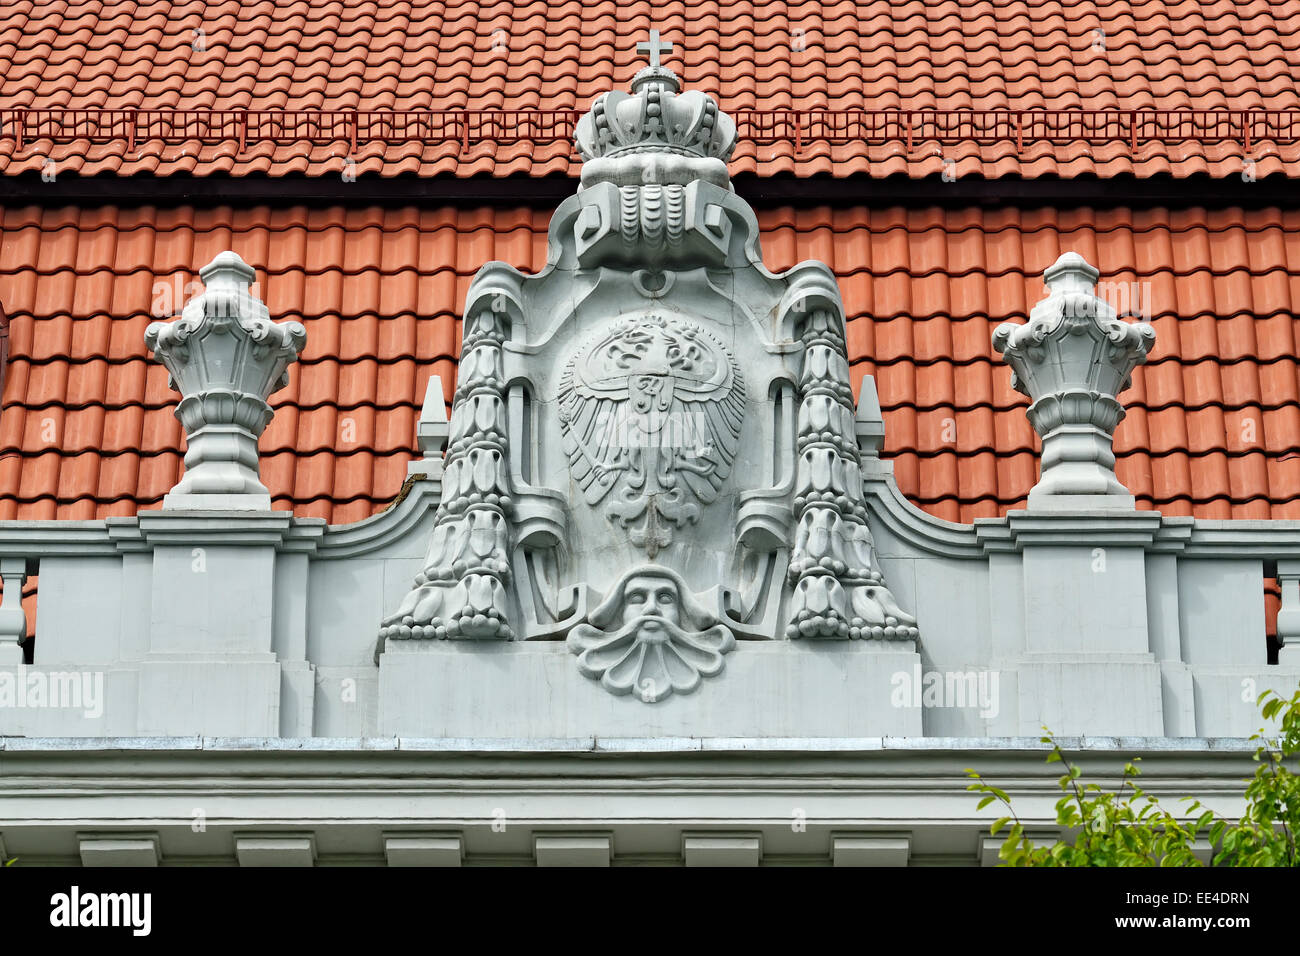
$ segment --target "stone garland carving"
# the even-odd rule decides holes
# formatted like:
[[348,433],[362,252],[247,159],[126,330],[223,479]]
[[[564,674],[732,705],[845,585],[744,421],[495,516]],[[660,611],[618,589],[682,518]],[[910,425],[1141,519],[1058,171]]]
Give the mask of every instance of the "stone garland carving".
[[793,504],[797,519],[796,538],[788,573],[794,588],[786,636],[791,639],[917,639],[916,619],[899,608],[876,563],[863,495],[859,451],[855,437],[853,401],[842,321],[832,311],[819,309],[804,317],[798,330],[804,349],[800,380],[795,494]]
[[415,587],[381,626],[379,639],[512,639],[506,588],[510,579],[511,514],[512,506],[508,477],[505,385],[501,347],[507,336],[506,317],[484,308],[467,323],[454,401],[438,516],[423,570],[415,577]]

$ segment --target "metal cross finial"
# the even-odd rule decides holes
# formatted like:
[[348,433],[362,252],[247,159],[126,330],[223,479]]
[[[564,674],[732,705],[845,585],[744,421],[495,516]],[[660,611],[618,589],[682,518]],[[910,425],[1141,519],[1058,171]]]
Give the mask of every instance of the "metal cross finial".
[[673,49],[673,44],[667,41],[660,43],[660,32],[656,29],[650,29],[648,42],[639,42],[636,49],[638,53],[649,55],[651,68],[657,68],[661,66],[660,59],[660,53],[671,53]]

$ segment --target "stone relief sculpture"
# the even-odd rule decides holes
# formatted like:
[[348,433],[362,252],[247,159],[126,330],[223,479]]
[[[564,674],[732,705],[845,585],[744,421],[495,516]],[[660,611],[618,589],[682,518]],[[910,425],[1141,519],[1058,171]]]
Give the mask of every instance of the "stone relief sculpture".
[[723,669],[723,656],[736,646],[732,632],[695,601],[684,581],[677,574],[663,567],[648,565],[629,570],[613,587],[601,605],[590,613],[589,622],[574,626],[568,638],[568,646],[578,657],[579,668],[584,675],[601,680],[602,685],[615,694],[637,693],[643,701],[654,702],[674,693],[690,693],[698,687],[702,678],[716,675]]
[[381,633],[382,637],[441,639],[511,639],[506,588],[511,581],[509,516],[511,501],[505,468],[508,438],[501,349],[505,326],[491,311],[480,311],[467,325],[453,406],[439,512],[424,569],[417,577],[413,588]]
[[581,672],[615,694],[631,694],[648,703],[695,691],[750,640],[916,641],[916,621],[892,596],[877,561],[863,495],[862,459],[877,452],[856,437],[843,308],[832,272],[820,262],[805,262],[778,276],[762,267],[755,214],[732,190],[725,163],[736,142],[735,124],[705,94],[686,92],[654,53],[627,93],[607,92],[578,123],[576,139],[585,162],[578,193],[560,206],[550,224],[548,265],[531,277],[499,262],[481,268],[467,296],[464,338],[438,513],[423,569],[404,601],[381,623],[380,640],[566,640]]
[[591,507],[610,497],[605,514],[629,530],[629,538],[652,559],[673,541],[671,529],[698,522],[701,505],[712,504],[735,459],[744,410],[744,380],[732,354],[710,333],[677,317],[651,313],[636,319],[619,320],[567,363],[559,386],[559,416],[571,473]]

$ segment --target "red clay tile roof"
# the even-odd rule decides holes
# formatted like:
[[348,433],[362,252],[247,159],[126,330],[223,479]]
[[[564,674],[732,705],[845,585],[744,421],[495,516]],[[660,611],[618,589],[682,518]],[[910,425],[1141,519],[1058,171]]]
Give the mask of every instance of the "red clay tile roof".
[[[261,441],[263,475],[279,506],[339,523],[357,520],[383,508],[397,493],[414,449],[414,427],[428,374],[437,371],[450,395],[463,301],[471,276],[483,262],[499,258],[530,272],[543,267],[549,210],[359,209],[25,208],[3,210],[0,299],[10,319],[10,357],[0,418],[0,518],[91,518],[154,505],[180,476],[182,439],[164,369],[146,355],[142,334],[165,290],[180,290],[215,253],[231,247],[259,270],[260,291],[275,318],[304,321],[310,337],[301,364],[291,366],[289,387],[272,397],[278,413]],[[1300,312],[1300,210],[971,210],[821,208],[760,211],[766,263],[777,270],[814,256],[832,264],[844,292],[855,373],[875,375],[886,421],[886,448],[904,492],[932,514],[963,522],[1019,506],[1036,477],[1038,442],[1023,413],[1024,398],[1009,388],[1009,370],[991,351],[991,331],[1003,320],[1021,321],[1042,294],[1041,271],[1069,248],[1098,265],[1104,280],[1149,283],[1148,307],[1159,336],[1150,363],[1137,370],[1116,441],[1119,475],[1145,507],[1211,518],[1300,518],[1300,408],[1296,314]]]
[[[865,0],[833,3],[455,2],[382,3],[377,0],[226,0],[219,2],[76,3],[24,0],[0,10],[0,108],[383,110],[535,108],[586,109],[597,94],[626,84],[641,62],[634,45],[653,24],[677,45],[666,61],[692,86],[716,95],[724,109],[910,109],[1298,110],[1300,95],[1293,73],[1300,60],[1300,7],[1266,0],[1105,0],[1072,8],[1059,3]],[[1256,160],[1256,176],[1297,170],[1300,140],[1287,143],[1112,142],[1095,146],[1084,142],[937,146],[934,142],[829,145],[825,142],[740,143],[732,172],[927,176],[944,171],[947,158],[958,176],[1236,175],[1246,155]],[[339,144],[261,143],[205,145],[119,138],[110,143],[17,139],[9,113],[0,142],[0,170],[11,174],[40,170],[48,157],[61,173],[339,174],[345,151]],[[449,143],[359,144],[357,173],[575,175],[576,159],[568,142],[540,144]]]

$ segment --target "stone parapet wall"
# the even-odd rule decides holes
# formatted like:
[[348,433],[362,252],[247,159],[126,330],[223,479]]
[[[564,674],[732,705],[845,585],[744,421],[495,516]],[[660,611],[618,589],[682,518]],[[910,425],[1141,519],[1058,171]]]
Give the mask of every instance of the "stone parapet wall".
[[[439,493],[438,481],[417,478],[393,509],[354,525],[332,526],[282,513],[148,513],[109,521],[4,523],[0,528],[0,556],[42,576],[34,663],[3,668],[17,697],[0,707],[1,735],[97,737],[208,734],[306,738],[463,733],[477,721],[504,736],[527,736],[562,712],[590,735],[609,733],[619,705],[645,705],[611,698],[594,682],[577,679],[515,701],[490,674],[517,661],[520,681],[539,649],[505,641],[482,669],[492,714],[431,717],[436,682],[418,695],[403,667],[434,660],[426,653],[377,662],[377,623],[421,567]],[[1247,736],[1259,728],[1258,693],[1294,690],[1300,671],[1283,653],[1282,664],[1268,664],[1261,582],[1266,561],[1287,570],[1300,560],[1300,525],[1288,522],[1208,522],[1147,512],[1019,512],[967,526],[939,521],[908,504],[883,466],[863,486],[881,567],[903,603],[915,609],[922,637],[915,648],[878,658],[888,671],[848,691],[858,704],[841,710],[814,686],[778,701],[754,700],[753,707],[793,714],[782,736],[795,731],[801,711],[813,736],[860,736],[884,733],[991,738],[1038,733],[1043,723],[1062,734],[1134,734],[1177,737]],[[728,665],[782,670],[787,692],[799,682],[774,643],[740,640]],[[678,734],[721,705],[701,691],[672,702]],[[816,652],[818,664],[844,676],[836,661],[858,653],[855,642],[829,642]],[[52,706],[58,689],[71,704],[72,676],[93,697],[81,706]],[[48,690],[43,704],[16,688],[17,677]],[[466,672],[435,667],[429,679],[468,680]],[[740,672],[719,677],[705,690],[718,690]]]

